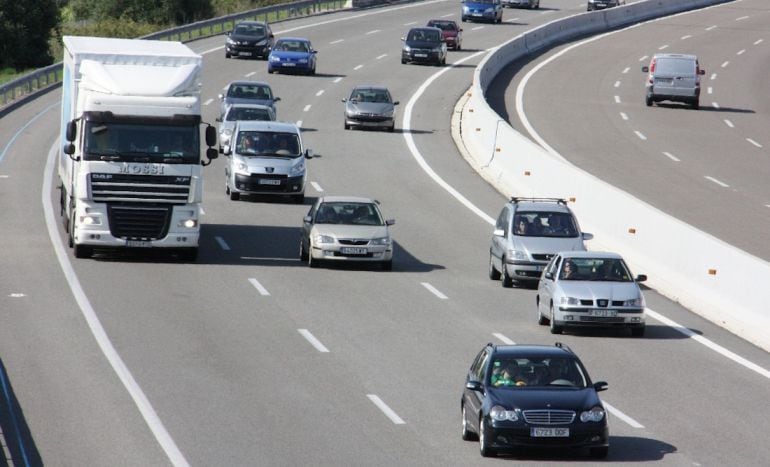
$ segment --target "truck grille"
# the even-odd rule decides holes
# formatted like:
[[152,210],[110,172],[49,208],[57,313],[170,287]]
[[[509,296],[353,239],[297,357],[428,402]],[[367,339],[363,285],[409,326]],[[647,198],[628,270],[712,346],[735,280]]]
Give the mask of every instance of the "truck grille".
[[568,424],[572,423],[576,414],[574,411],[564,410],[525,410],[523,413],[525,421],[531,424],[545,425]]
[[93,173],[89,177],[92,199],[96,202],[112,202],[185,204],[189,198],[191,186],[191,176],[141,175]]
[[111,235],[115,237],[130,240],[154,240],[164,238],[167,233],[173,207],[169,205],[146,206],[138,205],[129,206],[109,204],[107,209]]

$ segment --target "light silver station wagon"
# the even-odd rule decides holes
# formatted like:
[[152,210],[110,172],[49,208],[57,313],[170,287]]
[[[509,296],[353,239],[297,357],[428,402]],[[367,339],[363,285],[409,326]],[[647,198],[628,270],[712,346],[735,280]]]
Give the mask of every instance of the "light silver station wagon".
[[489,262],[489,277],[493,280],[502,280],[502,287],[511,287],[514,281],[526,281],[533,283],[539,279],[544,268],[550,259],[559,251],[586,251],[584,240],[593,239],[593,234],[581,232],[578,222],[564,199],[552,198],[518,198],[514,197],[503,208],[497,220],[491,242]]
[[653,103],[666,100],[686,103],[691,105],[694,109],[699,109],[700,85],[700,76],[705,74],[705,70],[701,69],[696,56],[688,54],[655,54],[651,60],[649,66],[643,66],[642,71],[649,74],[646,84],[645,104],[651,107]]

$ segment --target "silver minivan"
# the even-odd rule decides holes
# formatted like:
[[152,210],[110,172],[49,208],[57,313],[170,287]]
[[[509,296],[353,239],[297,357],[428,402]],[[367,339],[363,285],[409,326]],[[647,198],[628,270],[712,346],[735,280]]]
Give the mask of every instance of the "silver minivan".
[[641,70],[649,75],[646,84],[645,104],[650,107],[655,102],[667,100],[689,104],[695,109],[699,109],[700,85],[700,76],[705,74],[705,70],[701,69],[696,56],[689,54],[655,54],[651,60],[649,66],[643,66]]
[[222,147],[222,152],[228,159],[225,169],[226,180],[225,189],[231,200],[238,200],[243,195],[255,194],[260,195],[288,195],[297,203],[303,203],[307,174],[305,159],[313,158],[312,150],[304,149],[299,127],[293,123],[269,121],[237,121],[229,144]]
[[564,251],[586,251],[584,241],[594,238],[592,234],[582,232],[576,218],[564,199],[554,198],[521,198],[513,197],[503,208],[497,219],[491,242],[489,261],[489,278],[493,280],[501,280],[503,287],[511,287],[514,282],[528,282],[532,284],[539,280],[544,268],[556,253]]

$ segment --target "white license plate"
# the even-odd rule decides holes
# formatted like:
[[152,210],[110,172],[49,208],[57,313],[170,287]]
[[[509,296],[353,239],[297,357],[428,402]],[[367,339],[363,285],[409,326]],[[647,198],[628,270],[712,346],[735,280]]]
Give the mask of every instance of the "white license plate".
[[427,54],[423,54],[417,53],[419,54],[415,54],[415,57],[422,58],[427,58]]
[[368,251],[366,248],[348,247],[342,247],[341,250],[342,253],[345,254],[364,255],[368,253]]
[[131,247],[146,248],[151,246],[151,242],[147,241],[127,240],[126,245],[127,247]]
[[293,67],[297,65],[294,63],[289,62],[287,63],[283,63],[282,66],[287,67]]
[[569,428],[552,428],[532,427],[531,430],[531,437],[569,437]]
[[472,16],[483,16],[483,14],[481,13],[472,13]]
[[252,56],[252,53],[250,52],[240,52],[239,55],[246,56]]
[[279,185],[281,184],[281,180],[275,179],[259,179],[257,184],[266,185]]
[[588,311],[590,316],[601,317],[616,317],[618,311],[614,310],[597,309],[593,309]]

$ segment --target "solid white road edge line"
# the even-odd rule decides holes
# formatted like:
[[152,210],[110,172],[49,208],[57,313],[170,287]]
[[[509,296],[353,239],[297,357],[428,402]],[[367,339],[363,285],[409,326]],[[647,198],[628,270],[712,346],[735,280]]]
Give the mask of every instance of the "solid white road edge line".
[[312,345],[320,352],[324,353],[328,353],[329,351],[321,342],[306,329],[298,329],[298,332]]
[[81,285],[58,234],[56,216],[60,210],[54,210],[50,199],[50,195],[53,185],[53,174],[59,142],[58,138],[49,152],[44,174],[44,180],[42,188],[42,199],[48,233],[58,261],[75,299],[99,347],[116,374],[136,405],[155,438],[172,464],[176,466],[190,466],[168,432],[146,396],[117,352],[100,322]]
[[604,405],[608,412],[617,417],[632,427],[639,429],[644,428],[644,426],[610,404],[606,401],[602,399]]
[[395,424],[405,424],[404,420],[402,419],[389,407],[376,395],[372,394],[368,394],[367,396],[387,417]]
[[253,278],[249,278],[249,282],[253,285],[262,296],[269,296],[270,294],[259,282],[257,279]]

